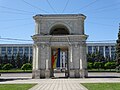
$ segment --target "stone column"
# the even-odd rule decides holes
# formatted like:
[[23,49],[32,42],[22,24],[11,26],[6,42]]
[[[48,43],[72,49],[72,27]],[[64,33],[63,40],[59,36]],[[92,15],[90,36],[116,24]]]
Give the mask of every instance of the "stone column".
[[83,78],[88,76],[87,73],[87,67],[86,54],[86,43],[84,43],[82,42],[80,46],[80,74],[82,78],[83,76]]
[[45,74],[45,78],[50,78],[51,74],[51,53],[50,55],[51,51],[49,44],[47,44],[46,47],[46,67]]
[[84,42],[83,47],[83,65],[84,73],[83,77],[88,77],[87,64],[87,59],[86,46],[86,42]]
[[40,60],[39,56],[39,52],[40,52],[39,46],[35,45],[33,45],[33,67],[32,74],[33,72],[32,78],[39,79],[40,77],[39,63],[39,58]]
[[36,47],[37,46],[33,45],[33,60],[32,64],[33,68],[31,69],[35,70],[37,68],[35,67],[36,61],[36,56],[35,58],[36,52]]
[[[40,48],[39,59],[40,63],[39,61],[40,74],[40,78],[49,78],[50,76],[50,65],[49,67],[50,63],[49,65],[51,58],[50,60],[50,50],[49,52],[50,48],[49,45],[48,45],[45,43],[40,43]],[[47,63],[48,65],[46,65]]]
[[73,64],[73,47],[72,43],[69,47],[69,77],[75,77]]
[[45,64],[46,60],[46,54],[45,56],[46,52],[46,49],[45,44],[41,43],[40,44],[40,55],[39,53],[40,57],[40,64],[39,62],[40,68],[40,78],[45,78],[45,70],[46,68],[45,66],[46,62]]
[[33,65],[32,72],[32,78],[34,79],[35,78],[35,74],[36,66],[35,67],[36,63],[36,55],[35,57],[36,53],[36,47],[37,46],[33,45],[33,56],[32,67]]
[[35,23],[35,34],[40,34],[40,24],[38,20],[36,20]]
[[74,52],[73,56],[74,62],[73,60],[73,65],[74,69],[75,77],[79,78],[80,77],[79,68],[79,64],[80,60],[79,62],[80,57],[79,53],[80,55],[80,48],[78,43],[75,43],[73,49],[73,54]]

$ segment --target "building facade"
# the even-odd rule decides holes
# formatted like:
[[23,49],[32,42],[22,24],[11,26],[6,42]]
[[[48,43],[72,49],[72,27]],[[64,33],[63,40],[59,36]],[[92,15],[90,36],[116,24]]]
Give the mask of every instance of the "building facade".
[[115,52],[116,47],[114,46],[117,44],[113,43],[87,43],[87,53],[89,54],[98,52],[106,58],[108,57],[112,59],[110,60],[115,60],[116,55]]
[[31,57],[32,59],[33,51],[32,44],[0,44],[0,55],[2,58],[3,60],[4,58],[4,56],[7,55],[9,61],[12,57],[13,54],[14,58],[16,57],[19,52],[20,57],[21,57],[25,54],[28,58],[29,61]]
[[[20,56],[24,55],[25,53],[29,58],[33,56],[33,44],[0,44],[0,55],[3,59],[6,53],[8,55],[8,59],[11,59],[12,55],[16,56],[19,52]],[[86,49],[87,47],[86,52],[89,53],[95,53],[96,51],[96,50],[100,52],[104,57],[108,57],[108,56],[112,58],[114,61],[115,55],[115,47],[116,43],[87,43],[87,45]],[[64,52],[60,55],[65,54]]]

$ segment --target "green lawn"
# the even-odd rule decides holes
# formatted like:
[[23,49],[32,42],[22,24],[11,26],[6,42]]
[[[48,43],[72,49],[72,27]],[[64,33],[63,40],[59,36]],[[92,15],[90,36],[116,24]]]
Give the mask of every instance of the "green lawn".
[[26,72],[30,72],[31,74],[32,70],[26,70],[26,71],[19,69],[13,69],[11,70],[0,70],[0,73],[6,73],[10,72],[13,73],[11,72],[16,73],[21,73],[24,72],[22,73]]
[[34,86],[35,85],[37,84],[0,84],[0,90],[27,90]]
[[98,69],[100,70],[96,69],[88,69],[88,72],[116,72],[116,70],[114,69],[105,69],[107,70],[103,69]]
[[89,90],[120,90],[120,83],[82,83],[82,85],[83,85]]

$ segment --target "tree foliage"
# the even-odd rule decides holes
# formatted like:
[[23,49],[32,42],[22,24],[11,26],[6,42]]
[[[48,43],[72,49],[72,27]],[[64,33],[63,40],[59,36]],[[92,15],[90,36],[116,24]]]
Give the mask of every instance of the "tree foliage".
[[22,64],[19,52],[16,57],[16,62],[17,68],[20,68],[21,66],[21,62]]
[[13,68],[16,68],[15,59],[13,54],[11,58],[11,63],[13,66]]
[[7,54],[5,54],[3,62],[4,62],[4,64],[10,63],[8,62],[8,58]]
[[117,42],[116,49],[116,53],[117,65],[118,67],[120,64],[120,25],[119,27],[118,38],[116,42]]

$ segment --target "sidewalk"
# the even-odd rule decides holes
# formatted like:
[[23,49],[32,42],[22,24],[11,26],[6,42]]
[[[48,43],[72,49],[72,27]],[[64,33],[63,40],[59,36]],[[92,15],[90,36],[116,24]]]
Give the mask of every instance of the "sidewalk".
[[38,84],[32,88],[28,90],[89,90],[83,86],[79,83],[77,82],[72,81],[74,80],[67,79],[69,80],[65,79],[57,79],[59,80],[55,79],[51,79],[53,80],[49,80],[45,82],[43,81]]
[[25,84],[23,83],[30,84],[38,84],[29,90],[88,90],[79,83],[120,83],[120,78],[74,78],[70,79],[72,78],[64,79],[33,79],[24,77],[20,78],[19,76],[19,78],[13,77],[3,77],[0,79],[4,79],[7,81],[0,81],[0,84]]
[[2,74],[0,77],[0,84],[22,84],[26,83],[27,84],[38,84],[29,90],[88,90],[79,83],[120,83],[120,73],[89,73],[89,78],[66,78],[50,79],[31,79],[32,75],[33,74],[27,73],[29,74],[24,73],[26,74],[22,73],[23,74],[19,73],[21,74],[17,73],[16,74],[14,73],[10,73],[6,74]]

